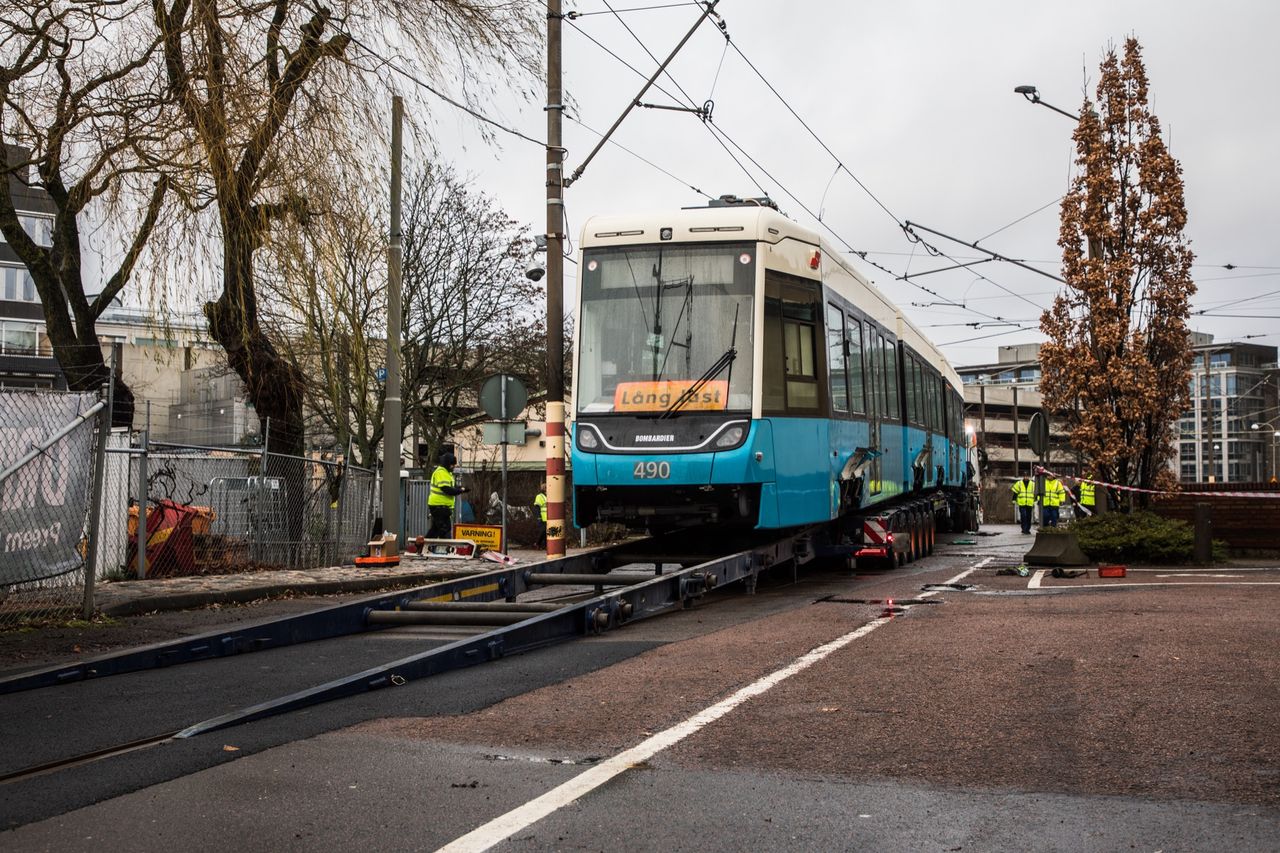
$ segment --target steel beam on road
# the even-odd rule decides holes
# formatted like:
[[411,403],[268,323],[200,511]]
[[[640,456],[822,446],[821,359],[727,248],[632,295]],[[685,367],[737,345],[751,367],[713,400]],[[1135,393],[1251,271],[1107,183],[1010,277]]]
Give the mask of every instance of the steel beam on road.
[[769,566],[792,559],[799,534],[674,572],[650,577],[642,583],[616,589],[565,606],[554,612],[533,615],[516,623],[464,639],[291,694],[231,712],[186,728],[178,737],[187,738],[282,713],[466,667],[605,630],[630,621],[660,614],[675,608],[687,606],[711,588],[738,581],[753,583],[757,575]]
[[587,574],[573,573],[551,573],[539,572],[525,574],[525,580],[531,585],[568,585],[591,586],[626,586],[650,580],[653,574],[622,573]]
[[528,613],[539,612],[552,612],[561,608],[566,602],[557,603],[531,602],[428,601],[413,601],[403,606],[402,610],[417,611],[461,611],[522,612]]
[[[512,599],[529,589],[524,577],[529,567],[509,567],[390,593],[383,593],[297,615],[269,619],[158,644],[116,652],[73,663],[52,666],[0,679],[0,695],[132,672],[231,656],[385,628],[385,623],[371,623],[367,616],[372,612],[404,608],[413,601],[426,598],[437,601],[490,601]],[[540,573],[582,573],[613,562],[609,547],[536,564]]]
[[410,610],[374,611],[369,614],[370,623],[381,626],[398,625],[466,625],[479,626],[510,625],[531,618],[531,613],[525,612],[483,611],[463,609],[459,610]]

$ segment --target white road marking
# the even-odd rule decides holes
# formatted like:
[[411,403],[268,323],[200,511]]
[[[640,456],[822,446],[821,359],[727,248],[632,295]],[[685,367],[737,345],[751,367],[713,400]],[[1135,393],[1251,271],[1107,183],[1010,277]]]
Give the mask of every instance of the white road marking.
[[1194,572],[1182,572],[1184,573],[1161,574],[1154,575],[1159,578],[1199,577],[1216,578],[1239,578],[1244,576],[1237,574],[1210,574]]
[[1185,582],[1169,581],[1167,582],[1135,583],[1095,584],[1067,584],[1041,588],[1047,590],[1067,590],[1096,588],[1097,589],[1110,589],[1126,587],[1158,587],[1209,586],[1234,586],[1238,585],[1253,586],[1280,586],[1280,581],[1270,582],[1227,581]]
[[1041,581],[1045,574],[1045,570],[1037,570],[1028,582],[1028,588],[1033,589],[1040,588],[1041,584]]
[[[876,619],[847,634],[811,650],[786,666],[739,690],[730,696],[687,719],[598,764],[546,793],[496,818],[440,848],[436,853],[481,853],[585,795],[629,769],[645,761],[726,715],[749,699],[761,695],[788,678],[814,665],[845,646],[893,620],[889,615]],[[994,557],[988,557],[945,583],[953,585],[991,561]],[[921,593],[917,598],[932,597],[939,589]]]

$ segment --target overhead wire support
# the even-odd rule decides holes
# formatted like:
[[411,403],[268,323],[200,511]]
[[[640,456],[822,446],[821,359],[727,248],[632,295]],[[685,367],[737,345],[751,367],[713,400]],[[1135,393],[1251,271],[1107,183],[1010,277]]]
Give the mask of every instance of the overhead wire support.
[[700,26],[713,12],[719,0],[712,0],[707,3],[698,19],[645,84],[583,161],[572,174],[564,178],[562,186],[567,187],[579,179],[592,160],[634,108],[641,103],[641,99],[663,73]]
[[[1066,285],[1066,281],[1060,277],[1036,268],[1019,260],[1013,259],[983,247],[976,242],[967,242],[918,223],[908,220],[903,223],[903,229],[911,236],[913,229],[918,228],[955,243],[966,246],[987,254],[993,259],[1013,264]],[[917,234],[914,239],[919,239]]]
[[649,109],[665,110],[691,113],[696,115],[704,121],[710,121],[714,105],[713,101],[709,100],[704,103],[702,107],[691,107],[671,105],[651,104],[637,101],[635,105],[642,108]]

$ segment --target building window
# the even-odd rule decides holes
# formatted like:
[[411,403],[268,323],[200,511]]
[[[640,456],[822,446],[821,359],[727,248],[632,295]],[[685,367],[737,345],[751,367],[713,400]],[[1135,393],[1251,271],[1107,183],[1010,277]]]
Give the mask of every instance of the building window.
[[7,321],[0,322],[0,352],[6,355],[18,355],[33,356],[37,354],[37,345],[38,337],[36,324]]
[[7,301],[39,302],[31,275],[24,267],[4,265],[0,267],[0,298]]
[[1228,352],[1211,353],[1210,360],[1211,366],[1227,366],[1231,364],[1231,354]]

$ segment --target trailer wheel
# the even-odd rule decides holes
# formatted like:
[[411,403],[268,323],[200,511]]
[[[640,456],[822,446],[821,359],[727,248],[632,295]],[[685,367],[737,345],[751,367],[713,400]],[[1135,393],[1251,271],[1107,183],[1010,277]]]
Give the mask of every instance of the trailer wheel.
[[934,552],[934,548],[936,543],[937,525],[937,514],[931,510],[927,514],[927,554],[931,556]]
[[907,551],[905,563],[911,564],[918,558],[920,545],[918,517],[914,510],[908,509],[905,514],[909,535],[909,547]]

